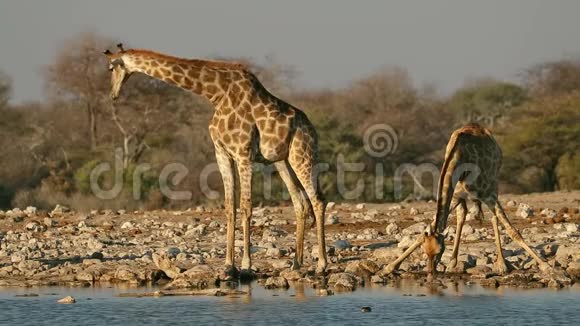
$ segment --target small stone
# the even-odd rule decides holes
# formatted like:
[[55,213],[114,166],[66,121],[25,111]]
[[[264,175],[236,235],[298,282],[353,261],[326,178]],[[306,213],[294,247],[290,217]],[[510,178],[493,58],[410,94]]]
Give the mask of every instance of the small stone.
[[578,224],[574,223],[565,223],[564,226],[565,227],[567,232],[573,233],[574,232],[578,232],[579,228],[578,229]]
[[53,210],[51,211],[50,216],[57,216],[62,215],[71,211],[69,207],[58,204],[57,204]]
[[94,252],[90,255],[91,260],[92,259],[98,259],[100,260],[104,258],[104,257],[103,253],[96,251]]
[[76,303],[76,299],[74,297],[70,296],[67,296],[57,301],[60,304],[72,304]]
[[52,219],[48,217],[44,218],[43,222],[46,227],[52,227],[56,225],[56,221],[55,221]]
[[549,218],[553,218],[557,217],[558,214],[557,213],[554,209],[546,208],[540,212],[541,215],[546,217]]
[[355,207],[357,210],[361,210],[365,209],[366,205],[364,203],[360,203],[355,206]]
[[413,216],[418,215],[419,213],[418,209],[414,208],[415,207],[412,207],[409,212],[410,215]]
[[400,230],[397,224],[393,223],[391,223],[386,227],[385,232],[388,235],[394,235],[398,234]]
[[135,226],[132,222],[128,221],[126,222],[121,225],[121,229],[131,229],[135,227]]
[[339,223],[339,219],[338,216],[334,215],[329,215],[327,219],[326,225],[332,225],[337,224]]
[[33,206],[28,206],[24,211],[24,213],[28,215],[29,216],[31,216],[36,215],[37,211],[37,208]]
[[333,245],[337,250],[344,250],[352,247],[350,241],[346,240],[338,240],[334,242]]
[[334,202],[328,202],[326,206],[327,211],[328,210],[333,209],[336,205],[336,203]]
[[520,203],[516,212],[516,216],[526,219],[532,217],[534,214],[533,208],[529,205],[524,203]]
[[370,312],[372,311],[371,307],[365,306],[366,307],[361,307],[361,312]]
[[283,277],[279,276],[280,277],[271,277],[266,280],[265,287],[267,289],[285,289],[289,288],[289,284],[287,280]]
[[317,295],[320,296],[329,296],[334,294],[332,290],[324,288],[320,288],[322,289],[317,289]]
[[511,207],[513,208],[517,206],[518,205],[517,201],[513,200],[511,200],[507,202],[507,207]]

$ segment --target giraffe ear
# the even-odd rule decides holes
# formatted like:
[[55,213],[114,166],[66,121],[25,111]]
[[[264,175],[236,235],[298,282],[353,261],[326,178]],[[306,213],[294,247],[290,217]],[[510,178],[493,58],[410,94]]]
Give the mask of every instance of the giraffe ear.
[[120,51],[121,52],[125,52],[124,47],[123,49],[123,45],[122,43],[118,43],[117,46],[117,47]]

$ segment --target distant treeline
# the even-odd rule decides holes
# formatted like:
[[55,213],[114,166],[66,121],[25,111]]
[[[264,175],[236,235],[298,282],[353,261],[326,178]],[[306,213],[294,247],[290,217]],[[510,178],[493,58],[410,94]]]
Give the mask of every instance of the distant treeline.
[[[445,143],[454,129],[472,120],[492,129],[504,152],[500,191],[514,193],[539,192],[580,188],[580,61],[569,60],[541,63],[522,72],[521,82],[516,84],[490,79],[473,80],[449,96],[440,96],[435,85],[418,88],[403,68],[386,68],[355,81],[342,89],[299,91],[293,87],[295,72],[292,68],[269,60],[260,65],[246,59],[234,58],[246,62],[272,93],[306,112],[317,128],[320,140],[320,155],[327,168],[321,175],[321,186],[327,200],[390,201],[413,197],[430,198],[434,178],[421,167],[442,165]],[[44,68],[43,73],[49,95],[46,102],[10,105],[11,84],[9,76],[0,73],[0,208],[32,206],[49,209],[58,203],[85,210],[96,208],[181,208],[199,204],[221,203],[214,196],[209,200],[200,184],[200,174],[205,178],[215,158],[207,127],[214,111],[205,100],[181,90],[144,77],[132,77],[124,88],[121,101],[113,110],[108,95],[110,89],[109,74],[102,50],[114,44],[110,39],[92,34],[82,34],[67,43],[57,55],[55,62]],[[116,198],[103,200],[95,196],[91,187],[91,171],[104,162],[114,162],[116,148],[120,153],[123,189]],[[188,169],[186,177],[170,189],[192,191],[191,199],[171,200],[164,195],[158,181],[162,169],[171,163],[179,163]],[[266,203],[288,199],[278,177],[274,177],[270,191],[264,188],[264,173],[257,173],[254,184],[255,201]],[[387,128],[387,139],[378,139],[376,146],[387,146],[387,151],[378,155],[369,151],[368,132],[378,125]],[[222,192],[219,172],[208,175],[208,188]],[[112,170],[97,180],[101,188],[113,187],[114,178]],[[136,174],[140,177],[142,191],[136,200],[133,189]],[[145,163],[150,165],[140,173],[134,172]],[[345,191],[363,189],[357,193],[345,196]],[[269,170],[258,165],[257,172]],[[404,166],[412,168],[400,173]]]

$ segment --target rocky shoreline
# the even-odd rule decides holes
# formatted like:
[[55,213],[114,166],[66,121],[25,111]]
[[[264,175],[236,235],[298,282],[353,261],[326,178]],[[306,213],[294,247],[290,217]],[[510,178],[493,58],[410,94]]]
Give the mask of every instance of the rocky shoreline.
[[[94,211],[87,213],[73,212],[61,205],[50,212],[41,212],[32,207],[0,212],[0,286],[30,287],[59,285],[74,286],[94,286],[111,283],[122,283],[136,286],[151,284],[163,286],[167,291],[181,289],[206,289],[227,283],[222,266],[225,255],[225,222],[223,210],[201,207],[185,211]],[[259,283],[268,288],[287,288],[294,282],[303,282],[315,288],[319,295],[329,295],[336,291],[350,291],[370,283],[395,283],[402,279],[413,279],[425,285],[425,259],[420,249],[403,263],[395,274],[386,274],[381,270],[408,247],[432,219],[435,209],[434,202],[406,202],[397,204],[329,204],[327,211],[327,239],[330,263],[326,276],[314,275],[317,247],[313,229],[306,234],[305,267],[298,271],[290,270],[295,244],[293,211],[291,207],[263,207],[254,209],[252,235],[253,266]],[[504,234],[502,238],[504,253],[511,272],[504,276],[494,274],[495,248],[488,211],[483,222],[477,221],[470,215],[464,228],[457,269],[439,274],[436,285],[443,286],[449,282],[478,283],[484,286],[546,287],[557,288],[573,286],[580,278],[580,191],[524,195],[506,195],[501,198],[511,220],[525,238],[556,271],[550,275],[540,273],[531,258]],[[447,240],[449,249],[453,240],[455,216],[450,219]],[[237,232],[236,248],[237,262],[241,254],[241,232]],[[439,267],[443,272],[451,254],[448,248]]]

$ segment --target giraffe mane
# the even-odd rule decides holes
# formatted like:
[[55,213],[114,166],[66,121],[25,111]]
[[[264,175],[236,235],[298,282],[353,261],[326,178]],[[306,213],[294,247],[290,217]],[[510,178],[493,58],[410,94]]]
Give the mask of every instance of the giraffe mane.
[[215,68],[236,69],[243,70],[247,69],[247,66],[241,63],[233,62],[218,61],[197,59],[190,59],[182,58],[164,54],[149,50],[141,49],[132,49],[124,52],[123,54],[129,54],[142,55],[159,59],[171,61],[178,63],[181,63],[195,65],[201,65]]

